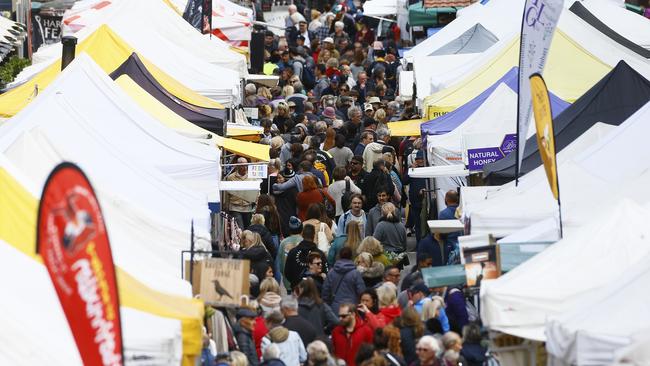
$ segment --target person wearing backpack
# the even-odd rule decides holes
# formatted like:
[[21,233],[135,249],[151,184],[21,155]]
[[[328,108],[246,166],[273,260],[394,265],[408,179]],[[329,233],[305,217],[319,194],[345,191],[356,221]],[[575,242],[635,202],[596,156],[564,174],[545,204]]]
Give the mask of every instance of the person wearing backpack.
[[353,253],[349,247],[343,247],[339,253],[339,260],[336,261],[333,268],[328,274],[323,286],[322,297],[325,302],[331,305],[333,311],[336,313],[340,305],[346,303],[357,303],[361,293],[366,289],[365,284],[361,275],[358,271],[352,259]]
[[350,221],[356,221],[360,222],[361,226],[361,232],[364,233],[367,222],[366,214],[363,209],[363,195],[356,193],[351,196],[350,203],[350,209],[348,210],[339,218],[337,230],[337,235],[341,235],[346,232],[346,227]]
[[[340,216],[344,214],[349,208],[349,207],[353,193],[362,194],[361,190],[347,175],[346,168],[337,165],[333,172],[334,183],[331,184],[328,188],[329,195],[334,199],[336,206],[336,214],[335,218],[338,223]],[[339,232],[344,231],[339,224]]]

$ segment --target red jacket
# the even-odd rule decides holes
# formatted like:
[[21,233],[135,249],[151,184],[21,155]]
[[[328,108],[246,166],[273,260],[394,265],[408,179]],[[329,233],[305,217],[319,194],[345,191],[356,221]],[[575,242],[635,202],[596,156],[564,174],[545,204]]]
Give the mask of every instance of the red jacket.
[[257,354],[260,359],[262,357],[261,346],[261,342],[264,336],[268,335],[268,330],[265,325],[263,316],[258,316],[255,320],[256,322],[255,327],[252,333],[253,338],[255,345]]
[[363,342],[364,343],[373,344],[373,333],[370,327],[366,324],[357,315],[355,327],[352,333],[348,334],[343,326],[339,325],[334,328],[332,332],[332,341],[335,356],[346,361],[347,366],[355,366],[355,358],[359,348]]
[[401,315],[401,308],[397,305],[392,305],[387,307],[381,308],[378,314],[374,314],[370,312],[366,313],[367,324],[373,329],[382,328],[392,323],[394,319]]

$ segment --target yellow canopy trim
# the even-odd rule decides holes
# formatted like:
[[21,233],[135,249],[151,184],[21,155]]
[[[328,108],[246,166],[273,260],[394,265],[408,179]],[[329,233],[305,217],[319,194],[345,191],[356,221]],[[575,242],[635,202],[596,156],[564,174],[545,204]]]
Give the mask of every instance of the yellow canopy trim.
[[388,123],[388,127],[392,135],[390,136],[397,137],[420,136],[420,125],[426,120],[422,119],[414,119],[410,120],[391,122]]
[[130,78],[125,75],[121,75],[116,81],[119,86],[137,103],[152,116],[166,126],[177,131],[197,136],[203,136],[212,135],[212,139],[216,145],[237,154],[261,161],[269,161],[269,146],[255,143],[226,138],[212,134],[211,132],[201,128],[184,119],[161,103],[149,94]]

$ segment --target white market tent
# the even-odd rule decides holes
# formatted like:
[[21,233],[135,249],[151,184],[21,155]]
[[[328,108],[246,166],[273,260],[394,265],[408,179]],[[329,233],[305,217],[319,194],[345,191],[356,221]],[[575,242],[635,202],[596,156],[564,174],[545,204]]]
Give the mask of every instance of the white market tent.
[[396,0],[368,0],[363,5],[363,14],[367,16],[377,16],[381,17],[389,15],[393,15],[397,14],[398,9],[398,5]]
[[[481,291],[483,321],[490,328],[529,339],[544,340],[543,327],[547,318],[570,309],[577,298],[591,290],[596,291],[650,253],[650,212],[638,204],[646,204],[650,199],[647,190],[650,180],[647,161],[650,156],[650,148],[644,139],[650,128],[647,122],[650,111],[649,102],[601,141],[567,163],[561,165],[559,174],[563,196],[563,219],[573,225],[585,225],[572,235],[557,243],[497,280],[484,282]],[[553,217],[557,208],[544,179],[540,184],[520,187],[523,193],[490,202],[512,218],[527,216],[539,217],[542,210],[546,210],[546,217]],[[635,156],[633,160],[620,159],[621,156]],[[473,226],[477,211],[471,213]]]
[[428,55],[433,56],[438,56],[456,54],[481,53],[488,49],[498,41],[498,38],[483,26],[479,23],[478,23],[456,38]]
[[612,364],[615,366],[645,366],[650,364],[650,329],[645,329],[635,336],[633,344],[616,352],[616,362]]
[[[483,281],[481,288],[481,318],[486,326],[494,330],[524,338],[540,341],[545,341],[544,326],[547,319],[564,313],[579,306],[581,298],[602,291],[603,287],[613,282],[617,277],[626,272],[633,266],[643,261],[650,253],[650,211],[629,200],[623,200],[614,205],[600,207],[601,214],[582,228],[575,235],[554,244],[498,279]],[[601,322],[609,326],[612,313],[599,313]]]
[[[610,276],[610,284],[595,294],[584,295],[580,296],[571,310],[550,318],[546,325],[546,346],[551,360],[550,365],[608,365],[614,363],[616,351],[633,344],[635,334],[650,328],[650,314],[647,310],[650,303],[650,294],[647,290],[650,279],[650,257],[640,258],[640,262],[622,272],[621,276],[611,276],[608,266],[602,269],[605,274]],[[608,242],[612,251],[619,251],[621,243],[617,240],[613,240]],[[637,254],[629,251],[626,255],[633,256]]]
[[[467,164],[467,150],[472,148],[493,147],[499,146],[506,134],[515,133],[516,104],[517,94],[506,83],[500,83],[484,102],[462,123],[451,132],[441,135],[433,135],[427,136],[426,146],[427,145],[429,161],[434,165]],[[535,131],[531,128],[527,137],[533,136]]]
[[[182,44],[167,38],[152,28],[136,26],[149,15],[144,15],[137,21],[122,21],[120,16],[107,18],[109,23],[115,22],[117,29],[110,28],[142,56],[154,64],[174,79],[190,89],[225,105],[238,104],[240,100],[240,82],[239,71],[232,70],[213,64],[200,58],[183,48]],[[26,68],[18,75],[13,85],[17,85],[27,80],[47,67],[61,57],[61,42],[41,49],[37,53],[42,61]],[[103,23],[98,22],[90,26],[85,27],[73,35],[81,42],[95,32]],[[175,15],[171,9],[167,9],[175,18],[169,22],[177,21],[184,22],[182,18]],[[127,1],[127,11],[130,5]],[[105,21],[100,17],[100,21]]]
[[[472,233],[481,234],[492,234],[498,237],[506,237],[512,234],[524,235],[529,226],[533,237],[547,241],[553,240],[559,229],[549,229],[545,229],[549,236],[539,235],[540,227],[534,227],[541,221],[551,220],[547,225],[553,223],[557,224],[556,216],[557,206],[552,202],[545,206],[544,214],[539,214],[534,210],[527,211],[525,215],[513,216],[506,219],[500,218],[501,214],[495,212],[504,212],[499,208],[501,200],[511,197],[517,196],[519,191],[525,191],[536,185],[545,197],[548,190],[547,179],[542,165],[520,178],[519,187],[516,187],[514,181],[501,186],[495,186],[463,187],[461,193],[462,212],[465,217],[471,217],[472,223]],[[597,123],[557,154],[557,160],[558,166],[562,167],[591,147],[603,140],[614,130],[615,126],[603,123]],[[585,220],[579,220],[575,222],[564,220],[565,235],[573,226],[581,224]],[[480,213],[484,210],[491,210],[488,208],[493,206],[495,217],[488,218]],[[534,198],[530,204],[532,209],[539,206]],[[563,178],[562,170],[559,177]]]
[[[80,54],[38,98],[15,117],[0,126],[0,150],[34,182],[44,182],[52,167],[64,160],[75,162],[85,170],[92,179],[107,218],[109,234],[115,244],[113,249],[116,263],[148,286],[163,292],[185,295],[190,294],[189,283],[180,280],[180,250],[189,249],[192,221],[199,238],[207,238],[209,223],[206,188],[218,193],[217,183],[220,175],[219,155],[216,149],[193,141],[167,129],[141,109],[120,89],[84,54]],[[209,241],[202,239],[197,241],[197,248],[208,247]]]
[[[85,0],[76,2],[72,8],[65,15],[64,32],[69,33],[75,33],[86,27],[96,28],[97,24],[105,23],[117,31],[124,29],[139,32],[144,29],[145,33],[152,32],[167,39],[187,52],[204,61],[232,70],[239,72],[240,78],[248,75],[247,64],[245,56],[231,50],[229,45],[217,37],[204,37],[198,30],[194,28],[173,9],[162,0],[138,0],[137,2],[125,0],[113,0],[109,5],[98,7],[99,0]],[[146,18],[146,27],[138,26]]]
[[[418,97],[422,98],[462,82],[469,75],[491,63],[504,52],[513,47],[518,47],[517,39],[520,29],[520,21],[504,21],[504,19],[521,19],[523,2],[513,2],[493,0],[484,6],[484,12],[474,11],[453,21],[437,33],[405,53],[405,57],[412,59],[418,91]],[[601,61],[613,67],[622,59],[636,70],[647,78],[650,78],[650,63],[644,58],[615,42],[565,8],[557,25],[574,42]],[[455,55],[429,56],[450,42],[458,42],[464,33],[480,24],[499,40],[483,52]],[[646,23],[643,28],[650,34],[650,23],[643,19]],[[603,6],[619,9],[616,5],[607,4]],[[573,1],[566,1],[565,5],[570,6]],[[442,32],[449,29],[449,32]]]
[[608,26],[624,37],[636,44],[646,49],[650,49],[650,26],[646,18],[628,10],[623,6],[614,2],[605,0],[589,0],[581,2],[591,13]]
[[[0,239],[0,286],[6,294],[0,304],[0,321],[3,325],[3,330],[0,334],[0,365],[28,365],[41,364],[69,366],[82,364],[74,339],[47,270],[43,265],[25,255]],[[126,363],[132,365],[141,364],[136,360],[146,360],[148,364],[165,365],[179,365],[182,354],[181,320],[160,317],[122,306],[121,309],[124,351]],[[42,340],[45,334],[48,341]]]

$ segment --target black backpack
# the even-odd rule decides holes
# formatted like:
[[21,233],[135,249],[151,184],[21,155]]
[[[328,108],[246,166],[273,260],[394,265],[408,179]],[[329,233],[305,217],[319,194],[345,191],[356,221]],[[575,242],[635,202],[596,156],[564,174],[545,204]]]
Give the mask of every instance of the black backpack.
[[341,199],[341,206],[343,212],[345,212],[349,209],[351,202],[352,192],[350,188],[350,182],[347,178],[345,181],[346,186]]
[[313,67],[307,67],[303,62],[302,79],[302,84],[308,89],[312,89],[315,87],[316,83],[316,78],[315,76]]

